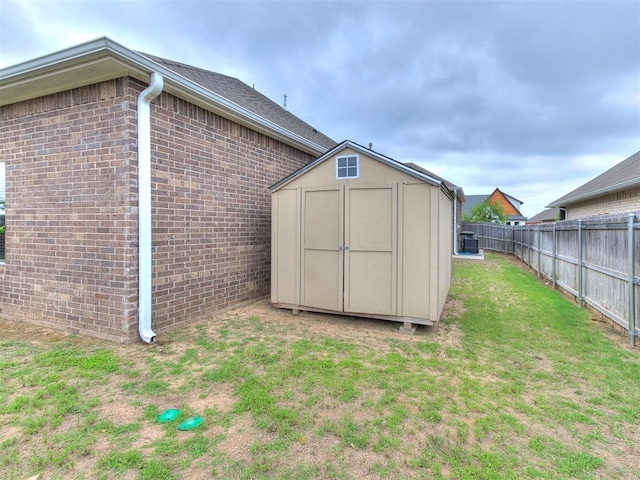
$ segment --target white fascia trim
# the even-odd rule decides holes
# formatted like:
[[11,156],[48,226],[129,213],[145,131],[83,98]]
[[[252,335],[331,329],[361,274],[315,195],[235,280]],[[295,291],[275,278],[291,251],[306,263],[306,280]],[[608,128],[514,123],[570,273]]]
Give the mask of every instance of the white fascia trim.
[[4,82],[16,76],[21,76],[38,71],[44,68],[53,66],[60,63],[71,61],[78,58],[85,57],[90,54],[104,50],[109,48],[109,43],[114,43],[106,37],[103,37],[98,39],[66,49],[15,65],[0,69],[0,81]]
[[104,51],[110,53],[121,62],[131,68],[133,73],[143,76],[142,80],[149,81],[151,73],[155,72],[163,76],[165,80],[165,89],[172,87],[189,99],[199,99],[211,104],[229,114],[232,120],[255,127],[264,132],[275,133],[278,138],[295,144],[314,154],[325,152],[326,148],[284,128],[279,125],[244,108],[184,77],[144,56],[125,47],[103,36],[99,39],[10,67],[0,70],[0,84],[5,83],[13,77],[35,74],[42,69],[50,70],[59,64],[76,61],[80,64],[83,59],[89,55]]

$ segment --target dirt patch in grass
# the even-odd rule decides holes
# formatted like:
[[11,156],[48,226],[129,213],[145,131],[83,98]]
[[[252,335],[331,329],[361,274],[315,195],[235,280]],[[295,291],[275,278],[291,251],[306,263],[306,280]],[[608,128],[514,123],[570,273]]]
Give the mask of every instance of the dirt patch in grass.
[[256,444],[266,444],[274,438],[267,434],[264,430],[260,430],[255,427],[254,422],[249,414],[244,414],[230,427],[226,433],[225,438],[217,444],[217,449],[221,452],[235,460],[244,461],[249,461],[251,458],[251,447]]

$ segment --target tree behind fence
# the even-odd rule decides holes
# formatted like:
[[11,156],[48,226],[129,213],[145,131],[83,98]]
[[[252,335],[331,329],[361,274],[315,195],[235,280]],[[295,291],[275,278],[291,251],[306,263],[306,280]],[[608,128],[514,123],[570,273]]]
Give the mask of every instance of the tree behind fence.
[[573,295],[581,306],[587,304],[628,331],[631,343],[638,334],[638,320],[640,313],[640,260],[639,215],[624,215],[594,217],[581,220],[570,220],[549,224],[514,226],[478,223],[463,223],[462,231],[472,231],[479,242],[479,248],[515,255],[541,276],[550,280],[554,287],[558,287]]

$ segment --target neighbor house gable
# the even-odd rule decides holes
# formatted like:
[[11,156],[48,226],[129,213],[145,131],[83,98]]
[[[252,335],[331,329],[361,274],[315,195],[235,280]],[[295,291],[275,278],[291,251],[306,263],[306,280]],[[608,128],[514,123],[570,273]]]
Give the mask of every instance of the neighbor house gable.
[[520,206],[524,203],[519,200],[503,192],[498,187],[489,195],[470,195],[466,196],[466,202],[463,206],[463,215],[470,215],[471,210],[474,205],[479,204],[487,200],[500,206],[507,218],[508,223],[514,222],[517,224],[526,220],[526,218],[520,211]]
[[488,198],[490,203],[499,205],[504,213],[507,217],[515,217],[519,216],[524,218],[519,210],[519,206],[515,206],[517,202],[520,206],[523,203],[516,199],[515,198],[505,194],[497,188],[496,188],[492,194]]

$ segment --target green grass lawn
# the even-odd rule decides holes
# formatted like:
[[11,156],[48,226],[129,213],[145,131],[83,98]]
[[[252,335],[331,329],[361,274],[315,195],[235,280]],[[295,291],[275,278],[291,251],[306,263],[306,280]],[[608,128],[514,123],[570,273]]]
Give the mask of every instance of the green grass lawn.
[[[121,346],[0,321],[0,418],[0,478],[25,480],[38,474],[40,479],[200,479],[211,478],[346,479],[359,478],[544,479],[640,479],[640,353],[629,348],[623,335],[618,336],[508,258],[488,253],[484,262],[456,260],[449,302],[439,326],[421,329],[415,337],[400,336],[394,323],[309,314],[298,317],[263,305],[241,309],[161,336],[159,344]],[[178,423],[193,415],[203,416],[204,423],[191,431],[178,431]],[[175,422],[158,423],[157,415],[168,407],[182,410]]]

